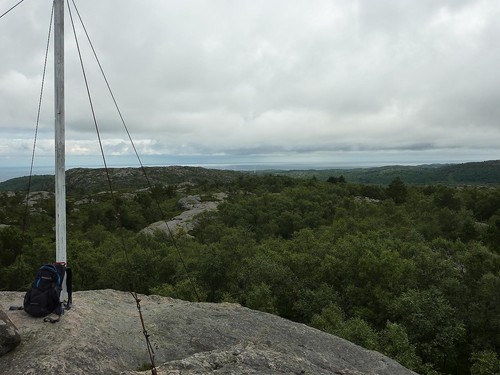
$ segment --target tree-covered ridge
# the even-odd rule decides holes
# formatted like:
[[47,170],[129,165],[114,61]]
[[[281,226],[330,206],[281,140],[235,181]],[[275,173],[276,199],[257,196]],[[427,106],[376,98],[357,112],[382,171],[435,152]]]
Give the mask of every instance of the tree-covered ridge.
[[280,171],[272,171],[272,174],[303,178],[310,178],[315,177],[321,180],[325,180],[333,175],[338,176],[344,176],[348,181],[366,184],[389,184],[394,178],[399,177],[407,183],[425,185],[432,184],[457,185],[500,185],[500,160],[494,160],[490,161],[443,165],[439,164],[412,166],[389,166],[370,168],[336,169],[316,170]]
[[[498,351],[500,340],[500,189],[481,187],[454,188],[441,185],[420,187],[407,185],[403,179],[393,179],[388,186],[352,184],[335,178],[325,181],[277,176],[241,175],[234,179],[179,186],[155,186],[153,192],[132,190],[118,195],[117,204],[113,204],[109,194],[73,195],[68,203],[68,257],[74,270],[75,289],[110,288],[160,294],[191,300],[197,296],[208,302],[230,301],[308,324],[386,354],[422,374],[494,374],[499,372]],[[0,284],[2,289],[15,290],[28,286],[38,266],[54,258],[53,211],[51,199],[39,199],[31,204],[26,237],[21,234],[24,194],[9,196],[3,193],[0,223],[12,225],[0,231]],[[219,190],[230,195],[217,212],[204,213],[190,238],[181,234],[173,241],[165,235],[146,236],[139,233],[146,225],[160,219],[157,201],[168,218],[180,213],[176,203],[180,197],[196,192],[206,199]]]

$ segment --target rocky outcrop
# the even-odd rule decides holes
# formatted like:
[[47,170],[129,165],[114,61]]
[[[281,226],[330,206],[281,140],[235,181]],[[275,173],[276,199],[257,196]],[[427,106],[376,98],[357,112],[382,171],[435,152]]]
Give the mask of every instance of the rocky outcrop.
[[46,200],[52,198],[54,198],[55,194],[51,192],[43,191],[34,191],[36,192],[31,192],[27,197],[27,205],[31,207],[37,204],[41,201]]
[[[378,353],[364,349],[347,341],[301,324],[294,323],[270,314],[255,311],[233,304],[191,303],[160,296],[142,296],[141,304],[147,329],[154,348],[156,363],[159,369],[158,374],[300,374],[335,375],[411,375],[415,374],[394,361]],[[22,374],[135,374],[148,363],[149,359],[135,302],[129,293],[109,290],[74,292],[74,307],[64,314],[60,322],[52,324],[28,316],[22,311],[9,311],[9,317],[18,328],[23,339],[19,347],[0,359],[0,373],[5,375]],[[3,308],[22,302],[23,294],[15,292],[0,292],[0,302]]]
[[158,231],[169,234],[169,230],[172,234],[176,234],[181,230],[187,233],[196,227],[196,217],[206,211],[211,211],[216,210],[218,206],[228,195],[224,193],[217,193],[212,196],[213,199],[208,201],[203,201],[199,195],[192,195],[181,198],[177,203],[180,209],[184,210],[181,214],[173,218],[169,222],[161,221],[155,222],[142,230],[143,233],[152,234]]
[[[167,167],[124,168],[108,168],[107,172],[104,168],[91,169],[81,168],[71,169],[67,171],[67,192],[77,191],[83,188],[87,192],[95,192],[107,189],[108,185],[107,178],[110,177],[114,189],[119,190],[125,189],[130,190],[134,190],[151,187],[148,185],[175,185],[184,183],[201,184],[216,182],[221,183],[228,183],[244,173],[240,172],[224,170],[209,169],[198,167],[174,166]],[[147,180],[144,173],[146,170]]]
[[20,344],[21,338],[16,327],[9,318],[7,314],[0,308],[0,356],[1,356],[9,352],[15,348]]

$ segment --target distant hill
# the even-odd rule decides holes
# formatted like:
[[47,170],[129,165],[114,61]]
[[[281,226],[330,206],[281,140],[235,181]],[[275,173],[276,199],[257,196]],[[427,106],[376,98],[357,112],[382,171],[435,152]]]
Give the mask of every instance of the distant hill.
[[348,182],[388,185],[394,178],[399,177],[406,183],[411,184],[434,184],[457,185],[500,185],[500,160],[491,160],[493,161],[475,162],[456,164],[437,164],[414,166],[400,166],[396,165],[372,168],[339,169],[309,170],[277,171],[279,170],[257,172],[278,175],[284,175],[292,177],[309,178],[315,177],[320,180],[326,180],[330,177],[338,177],[342,174]]
[[[31,181],[31,191],[54,191],[55,178],[54,175],[33,175]],[[0,191],[24,191],[28,190],[29,181],[29,177],[18,177],[0,183]]]
[[[241,172],[193,167],[171,166],[167,167],[145,167],[146,175],[152,185],[164,184],[197,183],[226,183],[241,175]],[[81,192],[89,193],[109,190],[109,185],[105,168],[94,169],[90,168],[76,168],[66,171],[66,189],[68,193]],[[109,168],[108,171],[113,190],[139,189],[148,187],[148,182],[141,168]],[[54,191],[54,175],[32,176],[31,191]],[[18,177],[0,183],[0,191],[24,191],[28,190],[29,177]]]
[[[264,174],[280,175],[298,178],[315,178],[322,180],[343,175],[347,182],[388,185],[394,178],[399,177],[407,184],[484,185],[500,185],[500,160],[455,164],[435,164],[415,166],[401,166],[397,165],[371,168],[308,170],[268,170],[253,172],[259,175]],[[145,167],[147,175],[152,185],[160,184],[201,183],[216,184],[227,183],[240,176],[251,172],[243,172],[195,167],[171,166],[167,167]],[[106,173],[106,169],[76,168],[66,171],[67,193],[80,192],[90,193],[109,189]],[[148,184],[143,172],[140,168],[108,168],[113,190],[146,188]],[[31,191],[54,191],[54,175],[49,175],[32,176]],[[0,183],[0,191],[20,191],[27,190],[29,177],[19,177]]]

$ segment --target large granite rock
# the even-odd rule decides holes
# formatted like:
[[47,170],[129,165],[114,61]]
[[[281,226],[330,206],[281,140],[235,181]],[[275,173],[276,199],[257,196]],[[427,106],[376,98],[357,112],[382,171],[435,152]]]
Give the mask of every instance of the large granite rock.
[[20,344],[21,338],[16,327],[9,318],[7,314],[0,308],[0,357],[12,350]]
[[[379,353],[364,349],[347,341],[301,324],[295,323],[266,313],[254,311],[234,304],[191,303],[158,296],[141,296],[144,318],[154,349],[159,374],[280,374],[359,375],[377,374],[390,375],[411,375],[415,373]],[[9,311],[10,320],[18,327],[23,339],[19,347],[0,358],[0,373],[5,375],[16,374],[135,374],[148,363],[149,359],[135,302],[130,293],[107,290],[74,292],[74,307],[64,314],[60,322],[52,324],[30,317],[22,311]],[[24,294],[13,292],[0,292],[0,304],[4,309],[21,302]]]
[[171,233],[176,234],[181,230],[185,233],[187,233],[194,229],[197,223],[196,217],[202,213],[208,211],[213,211],[217,209],[218,205],[224,201],[227,197],[227,193],[215,193],[210,201],[203,201],[199,195],[192,195],[181,198],[177,204],[179,208],[183,210],[181,214],[173,218],[169,222],[159,221],[151,224],[142,230],[143,233],[149,234],[153,234],[158,231],[168,234]]

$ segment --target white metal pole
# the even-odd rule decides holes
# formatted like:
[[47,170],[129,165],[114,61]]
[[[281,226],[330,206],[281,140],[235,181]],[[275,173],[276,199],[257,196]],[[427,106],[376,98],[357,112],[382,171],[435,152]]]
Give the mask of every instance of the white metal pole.
[[55,165],[56,163],[55,178],[56,208],[56,261],[67,263],[66,248],[66,202],[65,169],[65,115],[64,92],[64,0],[54,0],[54,57],[55,71],[54,75],[55,87]]

